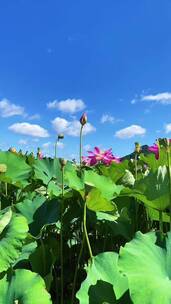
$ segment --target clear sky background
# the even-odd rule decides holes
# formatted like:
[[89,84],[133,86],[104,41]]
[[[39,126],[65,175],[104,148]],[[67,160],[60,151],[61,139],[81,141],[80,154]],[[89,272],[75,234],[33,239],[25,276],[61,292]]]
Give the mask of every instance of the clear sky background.
[[87,112],[89,124],[85,127],[84,150],[91,149],[96,146],[103,148],[113,148],[113,153],[118,156],[131,152],[134,146],[134,142],[138,141],[142,144],[152,144],[157,137],[170,137],[171,127],[171,0],[165,0],[49,0],[0,0],[0,149],[7,149],[10,145],[25,150],[35,150],[38,145],[43,149],[44,153],[53,154],[56,135],[59,131],[65,133],[65,141],[58,147],[59,154],[69,158],[76,157],[78,151],[79,131],[79,125],[78,120],[83,112]]

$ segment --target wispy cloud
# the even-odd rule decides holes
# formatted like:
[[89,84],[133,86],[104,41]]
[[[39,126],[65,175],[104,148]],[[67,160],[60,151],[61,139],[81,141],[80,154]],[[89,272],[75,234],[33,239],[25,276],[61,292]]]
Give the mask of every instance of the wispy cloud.
[[111,115],[107,114],[103,114],[100,121],[102,123],[111,123],[112,124],[123,121],[124,120],[116,118]]
[[138,102],[143,101],[147,101],[153,103],[153,104],[156,103],[164,105],[168,105],[171,104],[171,92],[163,92],[161,93],[145,95],[143,94],[139,96],[137,94],[135,98],[131,100],[131,104],[136,104]]
[[[42,148],[44,149],[48,149],[48,148],[56,146],[55,145],[55,144],[49,141],[50,142],[45,142],[47,143],[42,144]],[[57,142],[57,144],[58,148],[63,149],[64,147],[64,143],[60,142]]]
[[167,134],[171,132],[171,123],[167,123],[169,124],[165,124],[164,128],[165,130],[166,135]]
[[[57,117],[52,121],[53,128],[57,131],[55,132],[62,133],[67,134],[67,135],[76,137],[79,136],[80,132],[80,122],[77,120],[69,121],[63,118]],[[88,123],[84,126],[83,130],[83,134],[85,135],[92,132],[96,131],[96,129],[92,124]]]
[[118,130],[115,134],[115,136],[121,139],[131,138],[137,135],[141,135],[141,136],[145,134],[146,133],[146,129],[138,125],[132,125],[130,126],[129,126],[120,130]]
[[162,92],[164,93],[160,93],[153,95],[147,95],[142,97],[142,100],[145,101],[150,101],[158,103],[165,105],[171,104],[171,92]]
[[25,139],[20,139],[18,142],[19,145],[27,145],[28,143],[29,142]]
[[89,144],[87,144],[83,146],[84,151],[86,151],[86,152],[90,150],[91,149],[91,145]]
[[25,122],[21,123],[15,123],[10,126],[9,127],[8,129],[13,132],[18,134],[29,135],[34,137],[38,137],[42,138],[49,137],[49,135],[48,131],[39,125],[35,124],[32,124]]
[[5,98],[0,101],[0,116],[5,118],[15,116],[25,116],[26,114],[24,108],[25,107],[22,107],[13,103],[7,99]]
[[64,113],[74,114],[75,113],[83,110],[87,107],[86,106],[83,100],[79,99],[65,99],[67,100],[63,100],[59,101],[55,100],[51,102],[47,103],[47,107],[50,109],[56,109]]
[[27,117],[29,121],[30,119],[30,121],[33,120],[39,120],[40,118],[40,114],[35,114]]

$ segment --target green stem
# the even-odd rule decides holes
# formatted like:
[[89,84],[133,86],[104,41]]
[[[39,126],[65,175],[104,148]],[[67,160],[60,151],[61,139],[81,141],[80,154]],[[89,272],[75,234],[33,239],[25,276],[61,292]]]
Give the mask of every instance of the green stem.
[[7,197],[8,193],[8,185],[6,181],[5,183],[5,194]]
[[161,210],[159,210],[159,229],[162,234],[163,234],[163,215]]
[[80,168],[81,170],[82,162],[82,136],[83,130],[83,126],[82,124],[80,131]]
[[171,230],[171,166],[170,153],[170,149],[171,148],[167,147],[167,153],[168,167],[169,182],[169,186],[170,198],[170,232]]
[[85,240],[85,234],[83,230],[83,237],[81,245],[79,254],[76,267],[74,277],[73,284],[72,293],[71,304],[74,304],[75,293],[77,278],[78,272],[80,265],[80,261],[82,256]]
[[137,171],[138,171],[137,168],[137,153],[135,153],[135,160],[134,158],[135,162],[135,180],[137,180],[137,174],[138,176]]
[[87,208],[86,203],[85,201],[84,208],[84,218],[83,223],[85,236],[87,243],[88,248],[90,256],[91,261],[93,257],[91,246],[90,244],[88,235],[86,225],[86,214]]
[[40,240],[40,241],[42,249],[42,255],[43,269],[44,277],[46,274],[46,256],[44,243],[41,237]]
[[63,262],[63,211],[64,205],[63,207],[64,193],[64,166],[62,166],[62,194],[61,211],[61,223],[60,240],[60,253],[61,269],[61,299],[60,303],[62,304],[64,303],[63,300],[64,302],[63,295],[64,283],[64,279]]
[[58,141],[58,137],[55,142],[55,160],[57,157],[57,149]]

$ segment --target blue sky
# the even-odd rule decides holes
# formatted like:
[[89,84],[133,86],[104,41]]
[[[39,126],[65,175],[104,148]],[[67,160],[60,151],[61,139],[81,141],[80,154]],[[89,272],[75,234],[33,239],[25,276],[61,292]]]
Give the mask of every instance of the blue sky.
[[60,155],[67,157],[76,157],[78,149],[78,119],[83,112],[87,111],[89,124],[86,128],[86,135],[84,139],[85,150],[97,146],[104,148],[113,148],[114,154],[119,156],[131,152],[135,141],[152,144],[157,137],[170,136],[171,128],[171,83],[170,79],[171,63],[171,4],[170,0],[161,1],[157,0],[118,0],[66,0],[0,0],[0,118],[1,132],[0,149],[7,149],[10,145],[25,150],[35,150],[38,145],[43,149],[44,153],[53,154],[53,143],[58,132],[64,131],[65,139],[58,149]]

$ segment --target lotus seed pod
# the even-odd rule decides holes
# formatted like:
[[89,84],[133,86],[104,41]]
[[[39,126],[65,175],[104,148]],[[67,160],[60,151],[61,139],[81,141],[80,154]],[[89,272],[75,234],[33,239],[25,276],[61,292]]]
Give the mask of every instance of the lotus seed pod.
[[8,150],[13,153],[17,153],[17,151],[15,147],[12,147]]
[[64,158],[59,158],[59,161],[61,165],[61,167],[63,167],[67,164],[67,160],[63,159]]
[[137,141],[135,144],[135,151],[136,153],[140,153],[141,151],[141,147],[139,143]]
[[58,133],[58,141],[60,139],[64,139],[64,134],[60,133],[59,135]]
[[5,173],[7,170],[7,166],[4,164],[0,164],[0,173]]

